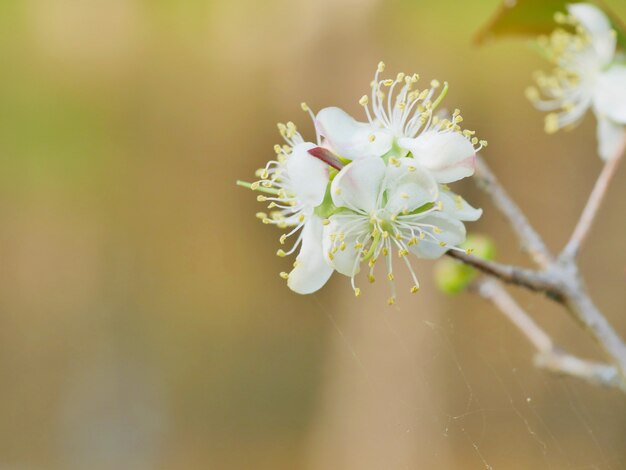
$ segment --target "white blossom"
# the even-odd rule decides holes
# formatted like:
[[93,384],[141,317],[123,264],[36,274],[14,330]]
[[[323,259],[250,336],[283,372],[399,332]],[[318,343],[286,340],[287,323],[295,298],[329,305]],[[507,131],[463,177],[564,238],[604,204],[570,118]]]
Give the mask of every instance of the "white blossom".
[[416,164],[415,159],[403,157],[388,165],[379,156],[354,160],[340,171],[331,183],[332,202],[340,209],[325,222],[323,244],[328,261],[339,273],[349,276],[356,296],[360,295],[360,288],[356,287],[355,278],[364,262],[368,263],[370,283],[374,281],[374,267],[380,260],[385,266],[387,276],[392,288],[389,304],[395,303],[394,272],[394,258],[396,254],[405,264],[413,280],[412,293],[418,292],[419,282],[407,255],[412,254],[420,258],[437,258],[464,241],[466,233],[462,220],[476,220],[482,212],[472,208],[463,200],[445,188],[441,189],[429,171]]
[[447,93],[448,83],[441,84],[434,79],[428,87],[422,90],[414,88],[419,79],[417,74],[410,75],[398,74],[395,79],[379,79],[385,67],[381,61],[372,83],[370,96],[364,95],[359,102],[365,109],[368,122],[359,122],[338,107],[323,108],[316,116],[317,129],[332,150],[346,159],[351,160],[373,157],[404,157],[410,152],[417,164],[429,170],[439,183],[449,183],[473,174],[475,154],[486,142],[477,140],[473,131],[462,130],[459,124],[463,119],[457,109],[449,119],[441,119],[434,113]]
[[257,200],[269,203],[270,214],[262,213],[257,214],[266,224],[273,224],[290,231],[280,236],[280,243],[284,245],[289,237],[295,236],[296,240],[288,251],[279,250],[278,255],[282,257],[293,254],[299,249],[293,269],[288,273],[284,272],[280,275],[286,279],[289,287],[296,292],[302,294],[312,293],[322,287],[332,274],[333,268],[326,263],[322,250],[322,220],[315,212],[315,208],[321,205],[325,196],[329,180],[329,166],[309,153],[317,144],[304,141],[293,123],[289,122],[285,125],[279,123],[279,129],[287,145],[275,147],[277,159],[269,162],[259,173],[262,179],[252,184],[251,188],[266,193],[257,196]]
[[538,109],[549,112],[545,120],[545,128],[548,133],[553,133],[562,128],[569,128],[580,121],[588,109],[592,109],[598,121],[598,150],[600,157],[606,160],[615,154],[616,150],[624,136],[626,121],[626,66],[623,58],[616,54],[616,33],[612,28],[609,20],[603,12],[595,6],[587,3],[577,3],[567,6],[568,14],[558,14],[555,19],[564,26],[555,30],[543,43],[555,68],[552,74],[537,73],[536,78],[539,89],[532,87],[527,90],[527,95]]

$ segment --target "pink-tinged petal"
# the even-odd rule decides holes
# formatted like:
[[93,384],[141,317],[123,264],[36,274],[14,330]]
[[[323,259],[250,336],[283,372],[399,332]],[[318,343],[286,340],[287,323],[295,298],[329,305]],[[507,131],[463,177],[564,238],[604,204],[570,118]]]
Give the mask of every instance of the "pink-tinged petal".
[[[440,257],[452,246],[457,246],[465,240],[466,232],[464,224],[442,213],[425,216],[420,222],[421,223],[432,225],[440,230],[428,229],[426,231],[434,235],[436,240],[428,235],[416,244],[410,247],[410,251],[417,256],[422,258],[435,259]],[[440,241],[446,244],[441,246]]]
[[606,119],[599,118],[598,121],[597,133],[598,141],[598,151],[601,158],[605,161],[617,157],[620,148],[626,136],[626,126],[623,124],[619,124]]
[[380,157],[391,149],[393,141],[392,135],[387,131],[367,123],[357,121],[344,111],[335,107],[321,109],[316,116],[316,125],[319,132],[326,140],[328,145],[339,155],[350,160],[373,157]]
[[616,37],[612,31],[612,27],[608,18],[603,11],[591,4],[587,3],[578,3],[568,5],[568,12],[577,19],[583,27],[589,32],[591,39],[591,43],[602,64],[607,64],[611,62],[615,53],[616,41]]
[[289,179],[288,186],[290,191],[294,193],[298,200],[312,207],[316,207],[322,203],[325,195],[329,179],[329,167],[322,161],[309,154],[308,150],[315,148],[316,145],[309,143],[302,143],[295,146],[292,152],[287,158],[286,163],[286,173],[285,177]]
[[302,237],[302,243],[299,254],[296,259],[296,267],[289,273],[288,282],[288,287],[295,292],[301,294],[309,294],[318,290],[327,282],[331,275],[333,270],[325,260],[322,245],[322,236],[323,226],[320,217],[313,216],[306,223],[303,228]]
[[[338,241],[338,234],[342,232],[342,229],[350,220],[339,215],[335,215],[330,217],[330,223],[324,227],[323,234],[323,250],[328,264],[341,274],[352,277],[360,272],[360,261],[361,253],[355,246],[357,242],[357,235],[347,235],[342,242]],[[365,219],[362,223],[366,224]],[[341,247],[343,242],[343,250]]]
[[593,100],[594,110],[599,118],[607,118],[617,123],[626,124],[626,66],[622,65],[615,65],[610,68],[598,76],[594,91],[595,91]]
[[432,130],[425,132],[413,139],[403,138],[398,141],[400,146],[410,151],[417,162],[431,172],[438,183],[450,183],[472,175],[475,168],[475,150],[469,140],[460,133],[448,131],[441,132]]
[[386,166],[382,159],[377,157],[372,157],[365,159],[355,160],[342,169],[334,178],[331,185],[331,194],[334,204],[338,207],[346,207],[353,210],[368,212],[376,209],[378,199],[386,172]]
[[476,221],[482,216],[482,209],[477,209],[468,204],[460,195],[458,195],[447,189],[441,188],[439,195],[439,200],[442,204],[442,211],[456,219],[463,221]]
[[422,167],[412,158],[401,158],[398,166],[390,164],[387,170],[387,178],[385,182],[385,187],[387,191],[387,201],[386,208],[390,213],[395,214],[402,212],[411,212],[418,208],[436,200],[438,196],[438,185],[429,171]]

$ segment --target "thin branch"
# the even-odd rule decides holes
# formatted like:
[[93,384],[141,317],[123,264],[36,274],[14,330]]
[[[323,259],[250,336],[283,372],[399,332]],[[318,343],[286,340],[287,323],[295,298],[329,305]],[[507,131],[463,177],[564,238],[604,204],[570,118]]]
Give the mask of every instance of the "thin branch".
[[616,173],[620,163],[626,151],[626,132],[620,145],[613,157],[606,162],[597,180],[579,220],[568,243],[561,254],[561,259],[568,261],[575,259],[582,245],[589,234],[600,207],[604,200],[611,182]]
[[552,263],[553,258],[542,239],[529,222],[517,204],[513,201],[497,179],[484,160],[479,156],[477,156],[476,163],[476,173],[474,178],[480,188],[491,197],[495,205],[508,220],[516,234],[523,250],[527,252],[538,265],[545,268]]
[[626,391],[626,385],[616,367],[608,364],[584,360],[566,353],[555,345],[549,335],[542,329],[535,322],[508,293],[500,283],[492,279],[485,279],[479,283],[477,289],[479,294],[486,299],[490,300],[519,330],[524,335],[537,351],[534,362],[536,366],[554,373],[577,377],[590,383],[616,387]]
[[541,292],[546,294],[555,301],[563,302],[563,296],[560,287],[555,281],[555,276],[543,271],[536,271],[513,265],[508,265],[486,260],[459,251],[449,250],[447,255],[475,268],[486,274],[493,276],[507,283],[520,286],[536,292]]

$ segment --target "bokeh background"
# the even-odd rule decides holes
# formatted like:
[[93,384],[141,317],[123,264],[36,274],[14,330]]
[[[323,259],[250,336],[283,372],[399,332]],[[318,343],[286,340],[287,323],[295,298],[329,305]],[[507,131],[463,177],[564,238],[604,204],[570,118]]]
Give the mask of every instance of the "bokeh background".
[[[626,398],[618,392],[548,375],[532,367],[532,349],[492,306],[469,294],[448,298],[434,289],[431,262],[416,263],[423,287],[418,296],[402,295],[394,308],[386,307],[387,286],[374,284],[355,300],[345,278],[337,276],[319,293],[304,297],[291,293],[277,274],[291,263],[275,256],[278,232],[253,218],[259,206],[250,191],[234,186],[235,179],[246,179],[273,154],[277,121],[294,120],[308,136],[314,131],[298,104],[305,99],[315,110],[333,104],[359,114],[358,99],[367,89],[378,60],[385,59],[390,75],[404,70],[451,83],[445,105],[462,108],[466,124],[491,143],[484,155],[554,250],[565,242],[602,163],[596,158],[594,121],[590,118],[573,132],[544,137],[541,117],[522,96],[534,69],[546,67],[524,41],[504,41],[478,48],[471,43],[474,34],[496,8],[498,0],[424,2],[420,0],[233,0],[3,0],[0,4],[0,372],[0,469],[311,469],[626,469]],[[581,260],[591,292],[616,328],[626,337],[625,167],[621,169]],[[562,345],[588,358],[602,358],[598,349],[556,305],[517,291],[516,296]],[[469,181],[455,186],[486,214],[471,230],[495,237],[501,260],[526,263],[505,223]],[[623,19],[626,7],[622,0],[607,1]]]

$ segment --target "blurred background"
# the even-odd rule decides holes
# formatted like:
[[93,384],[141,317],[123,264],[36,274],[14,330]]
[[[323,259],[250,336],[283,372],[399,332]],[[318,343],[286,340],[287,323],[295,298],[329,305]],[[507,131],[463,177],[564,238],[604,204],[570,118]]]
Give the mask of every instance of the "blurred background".
[[[548,375],[532,367],[532,349],[492,306],[468,293],[448,298],[434,288],[431,262],[415,263],[423,286],[419,296],[401,295],[395,307],[386,307],[387,285],[373,284],[356,300],[346,279],[336,275],[320,293],[304,297],[291,293],[277,274],[292,262],[275,257],[280,232],[254,219],[260,207],[251,191],[234,186],[235,179],[247,179],[273,155],[277,121],[295,120],[306,137],[314,132],[299,103],[305,100],[315,110],[334,104],[360,116],[359,97],[366,92],[378,61],[385,60],[390,75],[403,71],[450,82],[446,106],[462,108],[466,126],[491,143],[484,155],[554,250],[563,245],[602,165],[596,156],[595,123],[590,117],[574,132],[544,136],[542,118],[522,96],[534,70],[547,67],[523,41],[504,41],[477,48],[471,38],[498,6],[498,0],[424,2],[420,0],[234,0],[2,0],[0,10],[0,307],[0,469],[7,469],[454,469],[626,469],[626,398],[618,392]],[[581,263],[592,294],[617,330],[626,336],[625,167],[621,168],[584,253]],[[561,345],[587,358],[602,358],[598,349],[556,305],[515,290],[518,299]],[[505,222],[469,180],[455,187],[486,214],[469,229],[494,236],[502,261],[526,263]],[[607,1],[623,19],[626,7],[622,0]],[[400,288],[408,293],[409,279],[401,279]]]

